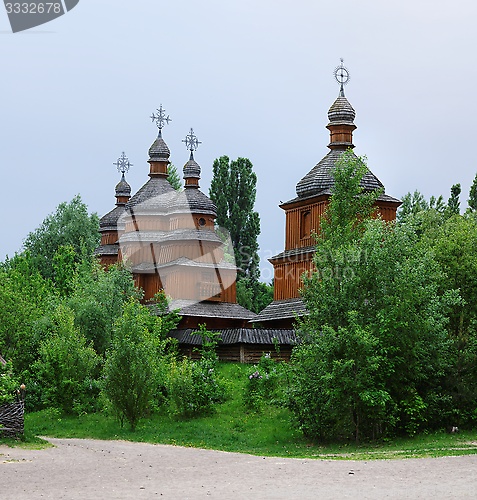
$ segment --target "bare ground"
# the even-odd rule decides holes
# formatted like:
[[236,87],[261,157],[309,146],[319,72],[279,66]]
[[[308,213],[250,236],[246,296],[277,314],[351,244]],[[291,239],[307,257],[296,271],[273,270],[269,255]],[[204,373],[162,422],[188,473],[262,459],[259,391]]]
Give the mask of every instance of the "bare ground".
[[450,499],[477,498],[477,455],[428,459],[347,461],[272,458],[189,448],[126,442],[71,439],[48,439],[55,447],[41,450],[30,450],[0,446],[0,500],[66,499],[151,499],[160,497],[170,499],[220,498],[246,499],[339,499],[343,498],[364,499]]

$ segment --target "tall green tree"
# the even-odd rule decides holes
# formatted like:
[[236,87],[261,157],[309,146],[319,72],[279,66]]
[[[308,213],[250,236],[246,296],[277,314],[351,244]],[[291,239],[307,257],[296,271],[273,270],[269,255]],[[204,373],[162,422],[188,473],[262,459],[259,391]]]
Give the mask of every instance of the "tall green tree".
[[172,163],[170,164],[169,164],[167,169],[168,175],[167,180],[176,191],[181,191],[183,186],[182,185],[181,179],[177,169]]
[[[335,191],[330,203],[329,216],[325,219],[322,233],[325,237],[319,239],[315,255],[316,272],[305,278],[302,294],[310,314],[299,323],[300,342],[293,351],[291,385],[289,405],[304,433],[310,437],[322,440],[337,438],[371,438],[398,432],[414,433],[430,424],[443,426],[450,410],[448,400],[438,391],[444,377],[450,370],[450,344],[446,329],[446,310],[460,299],[454,291],[441,292],[444,274],[429,248],[418,246],[419,239],[412,224],[393,225],[370,218],[373,198],[371,194],[364,200],[359,189],[360,176],[366,171],[362,168],[357,169],[347,157],[334,171]],[[353,183],[349,184],[352,172],[357,173]]]
[[246,158],[239,158],[231,162],[227,156],[223,156],[213,162],[213,177],[210,188],[209,195],[217,208],[217,225],[226,229],[230,234],[235,254],[235,260],[238,268],[240,277],[247,277],[255,280],[259,278],[258,236],[260,232],[260,221],[258,213],[254,209],[257,177],[253,170],[253,164]]
[[121,422],[128,421],[132,430],[136,428],[141,418],[145,415],[159,386],[164,385],[163,377],[166,371],[162,367],[167,351],[168,342],[164,336],[177,324],[178,318],[174,313],[157,316],[152,315],[149,308],[140,304],[138,300],[132,299],[125,306],[122,314],[115,323],[112,346],[107,353],[103,372],[104,386],[104,392],[111,402]]
[[477,210],[477,173],[473,181],[472,185],[470,189],[468,203],[469,210],[472,212],[476,212]]
[[38,334],[35,327],[37,321],[48,311],[51,302],[56,293],[50,280],[45,280],[40,274],[33,263],[29,253],[18,254],[0,265],[0,353],[8,360],[13,362],[14,369],[18,375],[27,370],[37,357],[39,345],[42,339]]
[[97,260],[83,260],[78,267],[76,277],[72,285],[73,291],[66,302],[75,314],[75,324],[88,341],[92,342],[97,353],[104,356],[106,350],[110,348],[113,334],[114,323],[121,315],[125,304],[132,298],[139,298],[139,293],[134,284],[130,271],[121,265],[112,266],[106,271]]
[[459,198],[461,193],[461,186],[459,182],[451,187],[451,194],[448,201],[447,206],[447,216],[449,217],[456,214],[460,214],[460,202]]
[[99,242],[99,220],[96,214],[89,214],[86,206],[77,194],[70,203],[64,202],[59,205],[54,213],[47,216],[39,227],[28,235],[24,242],[24,247],[29,253],[34,264],[43,277],[55,280],[56,276],[54,262],[55,255],[61,247],[71,247],[74,251],[74,259],[77,263],[84,257],[92,255]]
[[39,392],[39,398],[43,407],[56,407],[69,414],[95,410],[95,401],[99,393],[99,389],[96,380],[98,374],[96,370],[100,362],[99,356],[74,324],[74,312],[63,304],[59,304],[45,319],[42,326],[46,333],[45,339],[40,343],[38,360],[33,364],[32,371],[37,386],[34,392]]

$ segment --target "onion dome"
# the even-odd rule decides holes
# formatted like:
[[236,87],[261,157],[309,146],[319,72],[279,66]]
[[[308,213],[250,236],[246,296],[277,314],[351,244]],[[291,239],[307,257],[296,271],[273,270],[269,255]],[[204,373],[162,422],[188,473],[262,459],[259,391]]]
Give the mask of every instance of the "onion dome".
[[149,162],[168,162],[170,155],[170,150],[165,142],[162,138],[161,130],[157,138],[151,146],[149,150]]
[[330,108],[328,112],[328,116],[330,123],[329,125],[336,125],[341,124],[354,125],[354,121],[356,114],[354,109],[349,102],[346,97],[340,95],[335,101]]
[[[121,198],[126,197],[129,199],[131,194],[131,187],[127,182],[125,179],[124,173],[119,183],[116,186],[115,191],[117,199]],[[118,204],[120,203],[118,199]]]
[[168,162],[170,155],[170,150],[165,142],[162,137],[162,128],[171,121],[169,115],[166,116],[165,110],[163,108],[161,103],[161,107],[155,111],[151,116],[152,121],[155,122],[159,130],[157,138],[151,146],[149,150],[149,158],[148,162]]
[[189,133],[183,141],[190,152],[190,157],[188,162],[184,166],[183,170],[184,174],[183,177],[185,180],[185,188],[199,188],[199,182],[201,171],[200,166],[195,162],[194,158],[193,153],[198,147],[201,143],[195,135],[192,127]]
[[[186,181],[191,178],[196,179],[200,179],[201,169],[200,167],[194,159],[192,152],[191,153],[190,158],[188,162],[184,165],[183,172],[184,173],[183,177]],[[198,183],[197,185],[194,187],[198,187]]]

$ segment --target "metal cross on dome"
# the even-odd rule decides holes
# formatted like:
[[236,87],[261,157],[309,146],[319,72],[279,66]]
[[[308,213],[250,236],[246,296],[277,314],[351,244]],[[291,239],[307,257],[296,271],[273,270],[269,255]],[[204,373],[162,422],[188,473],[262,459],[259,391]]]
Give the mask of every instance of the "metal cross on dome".
[[131,166],[133,166],[129,161],[129,160],[125,154],[125,152],[122,152],[121,156],[118,158],[117,162],[113,163],[117,168],[120,173],[124,176],[124,174],[128,172]]
[[194,133],[193,128],[190,128],[190,133],[186,136],[185,140],[181,140],[186,144],[187,149],[192,152],[196,150],[201,142],[202,141],[198,141],[198,140]]
[[156,110],[157,114],[153,113],[151,116],[152,121],[155,122],[159,130],[159,135],[161,135],[164,125],[169,123],[171,120],[168,114],[167,117],[164,108],[163,110],[162,104],[161,104],[159,109]]
[[350,79],[350,74],[348,70],[344,65],[344,61],[343,58],[340,58],[341,64],[334,71],[334,75],[336,80],[340,85],[340,96],[344,97],[344,85],[348,84],[348,83]]

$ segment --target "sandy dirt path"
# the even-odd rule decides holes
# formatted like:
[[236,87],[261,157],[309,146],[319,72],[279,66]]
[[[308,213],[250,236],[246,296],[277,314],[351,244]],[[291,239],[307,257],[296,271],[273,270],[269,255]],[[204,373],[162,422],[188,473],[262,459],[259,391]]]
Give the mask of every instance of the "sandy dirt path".
[[53,448],[40,450],[0,447],[0,500],[66,499],[152,499],[156,498],[177,499],[215,498],[228,499],[338,499],[342,498],[365,499],[450,499],[477,498],[477,456],[424,459],[361,461],[337,461],[260,457],[207,450],[115,441],[68,439],[48,439],[54,444]]

